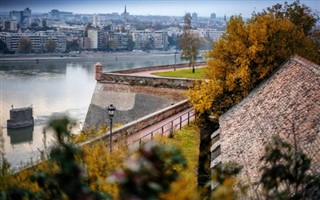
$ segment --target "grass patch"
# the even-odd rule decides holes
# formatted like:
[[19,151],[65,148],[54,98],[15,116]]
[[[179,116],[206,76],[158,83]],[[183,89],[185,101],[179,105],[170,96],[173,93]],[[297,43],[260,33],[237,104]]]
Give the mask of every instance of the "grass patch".
[[172,183],[170,192],[162,195],[162,199],[170,200],[181,199],[199,199],[197,188],[197,174],[199,153],[200,137],[199,133],[200,133],[199,129],[194,123],[189,126],[185,126],[180,130],[176,131],[173,138],[164,138],[164,143],[166,144],[175,146],[181,151],[187,162],[187,168],[183,170],[178,169],[180,176],[178,180]]
[[185,69],[173,71],[157,72],[151,74],[164,77],[168,77],[185,78],[200,79],[204,78],[204,74],[205,68],[197,68],[195,69],[195,73],[192,73],[192,68],[189,69]]

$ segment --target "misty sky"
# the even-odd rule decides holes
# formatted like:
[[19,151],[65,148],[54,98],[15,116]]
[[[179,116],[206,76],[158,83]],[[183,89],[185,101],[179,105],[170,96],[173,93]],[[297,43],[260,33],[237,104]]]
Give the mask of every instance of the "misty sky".
[[[69,11],[75,13],[87,14],[100,13],[110,13],[115,12],[122,13],[126,4],[127,10],[130,14],[137,15],[159,15],[182,16],[187,12],[194,12],[198,13],[198,16],[204,16],[209,17],[212,12],[216,13],[219,16],[241,14],[245,17],[250,17],[253,11],[259,12],[263,9],[271,6],[277,3],[284,3],[285,0],[231,0],[155,0],[0,0],[0,5],[1,11],[22,10],[27,7],[31,9],[33,13],[38,12],[46,13],[53,9],[57,9],[61,11]],[[315,10],[320,11],[320,0],[300,0],[300,2]],[[293,2],[293,0],[286,0],[289,2]]]

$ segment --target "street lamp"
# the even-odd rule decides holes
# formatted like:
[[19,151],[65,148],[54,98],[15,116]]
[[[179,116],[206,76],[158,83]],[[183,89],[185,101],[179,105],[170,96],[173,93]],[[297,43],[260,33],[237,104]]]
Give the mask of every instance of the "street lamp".
[[112,152],[112,119],[114,115],[114,113],[116,109],[116,107],[112,104],[110,104],[107,108],[110,119],[110,152]]
[[175,66],[176,68],[176,57],[178,52],[176,51],[175,51],[174,64],[174,71],[176,70]]

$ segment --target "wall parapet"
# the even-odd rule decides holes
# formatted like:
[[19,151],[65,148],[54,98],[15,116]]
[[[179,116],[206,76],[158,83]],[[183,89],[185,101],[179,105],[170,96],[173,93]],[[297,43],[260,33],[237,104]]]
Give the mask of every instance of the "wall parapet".
[[[153,66],[138,68],[125,70],[113,71],[111,73],[125,74],[129,74],[141,72],[150,71],[164,70],[177,69],[189,67],[189,64],[187,63],[181,63],[183,64],[179,64],[165,65]],[[206,64],[206,62],[198,62],[193,66],[201,66]]]
[[176,78],[157,77],[141,76],[127,74],[111,73],[103,73],[101,76],[100,82],[105,83],[113,83],[129,85],[147,86],[158,87],[170,88],[181,89],[187,89],[193,86],[196,80],[197,79]]
[[[154,71],[184,68],[189,66],[188,64],[168,65],[156,66],[139,68],[126,70],[116,71],[105,73],[102,72],[102,66],[99,62],[95,66],[95,72],[96,80],[102,83],[112,83],[130,85],[144,86],[159,87],[165,88],[186,89],[192,87],[197,80],[196,79],[178,78],[160,77],[156,77],[139,75],[133,74],[136,73],[150,71]],[[199,62],[193,66],[201,66],[205,64],[205,62]]]

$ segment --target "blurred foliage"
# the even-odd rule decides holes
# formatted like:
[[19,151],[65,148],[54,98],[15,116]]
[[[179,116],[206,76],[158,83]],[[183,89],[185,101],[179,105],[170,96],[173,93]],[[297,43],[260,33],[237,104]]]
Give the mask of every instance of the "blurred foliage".
[[242,168],[243,167],[234,162],[227,162],[229,163],[222,164],[218,164],[215,168],[212,174],[212,181],[209,183],[213,185],[212,195],[212,199],[225,199],[227,200],[236,199],[240,196],[245,196],[247,188],[243,185],[237,177]]
[[[10,165],[1,165],[1,172],[2,171],[0,188],[1,194],[1,199],[86,199],[90,198],[95,199],[108,199],[111,195],[114,199],[118,199],[121,189],[118,184],[113,184],[107,181],[111,174],[121,168],[127,157],[136,153],[128,152],[127,147],[116,145],[114,150],[111,155],[108,149],[102,141],[86,145],[81,148],[71,143],[73,141],[70,136],[70,132],[74,123],[67,118],[57,118],[49,123],[49,127],[54,129],[57,135],[58,144],[50,151],[48,160],[44,160],[40,163],[14,174],[9,169]],[[191,126],[185,131],[181,131],[175,135],[176,139],[168,139],[162,138],[156,149],[154,156],[148,157],[154,161],[161,156],[162,162],[157,160],[157,164],[161,164],[158,178],[163,181],[159,184],[163,191],[159,195],[165,195],[166,199],[175,199],[177,192],[182,190],[188,184],[187,190],[180,193],[183,198],[190,195],[196,195],[196,178],[197,156],[194,152],[198,151],[198,139],[196,126]],[[179,144],[183,149],[181,152],[188,158],[187,163],[180,151],[172,146],[167,146],[167,144]],[[180,177],[172,186],[171,182],[177,179],[179,173]],[[170,184],[172,189],[169,192]]]
[[167,139],[169,138],[161,138],[161,142],[165,144],[172,145],[180,149],[182,154],[186,160],[187,164],[187,168],[178,168],[177,170],[180,176],[179,179],[172,183],[170,191],[161,195],[160,198],[166,200],[187,199],[199,199],[199,194],[197,190],[197,177],[198,173],[197,171],[198,167],[199,149],[200,140],[199,133],[199,128],[194,124],[189,125],[191,126],[186,126],[181,129],[183,130],[178,130],[173,134],[173,138]]
[[186,161],[179,150],[174,147],[151,141],[142,146],[142,147],[125,162],[123,168],[114,173],[109,177],[109,181],[113,181],[119,184],[119,195],[120,199],[158,199],[161,193],[169,191],[171,183],[179,178],[179,174],[177,171],[178,167],[186,168]]
[[81,161],[82,155],[82,150],[70,142],[70,130],[73,123],[66,117],[50,120],[48,127],[53,129],[55,131],[58,143],[57,147],[53,147],[50,153],[49,159],[46,163],[47,168],[57,168],[49,173],[41,170],[37,171],[30,176],[24,178],[28,179],[37,184],[38,188],[36,190],[26,189],[19,186],[20,184],[16,185],[12,184],[5,188],[1,188],[1,199],[109,199],[112,197],[106,193],[101,192],[97,190],[91,190],[89,180],[83,166],[83,162]]
[[277,134],[273,138],[272,143],[268,144],[265,149],[265,153],[261,159],[264,164],[261,169],[262,175],[260,182],[263,188],[265,197],[268,199],[320,199],[320,177],[310,174],[311,164],[311,159],[307,157],[307,155],[299,151],[286,142],[284,142]]

